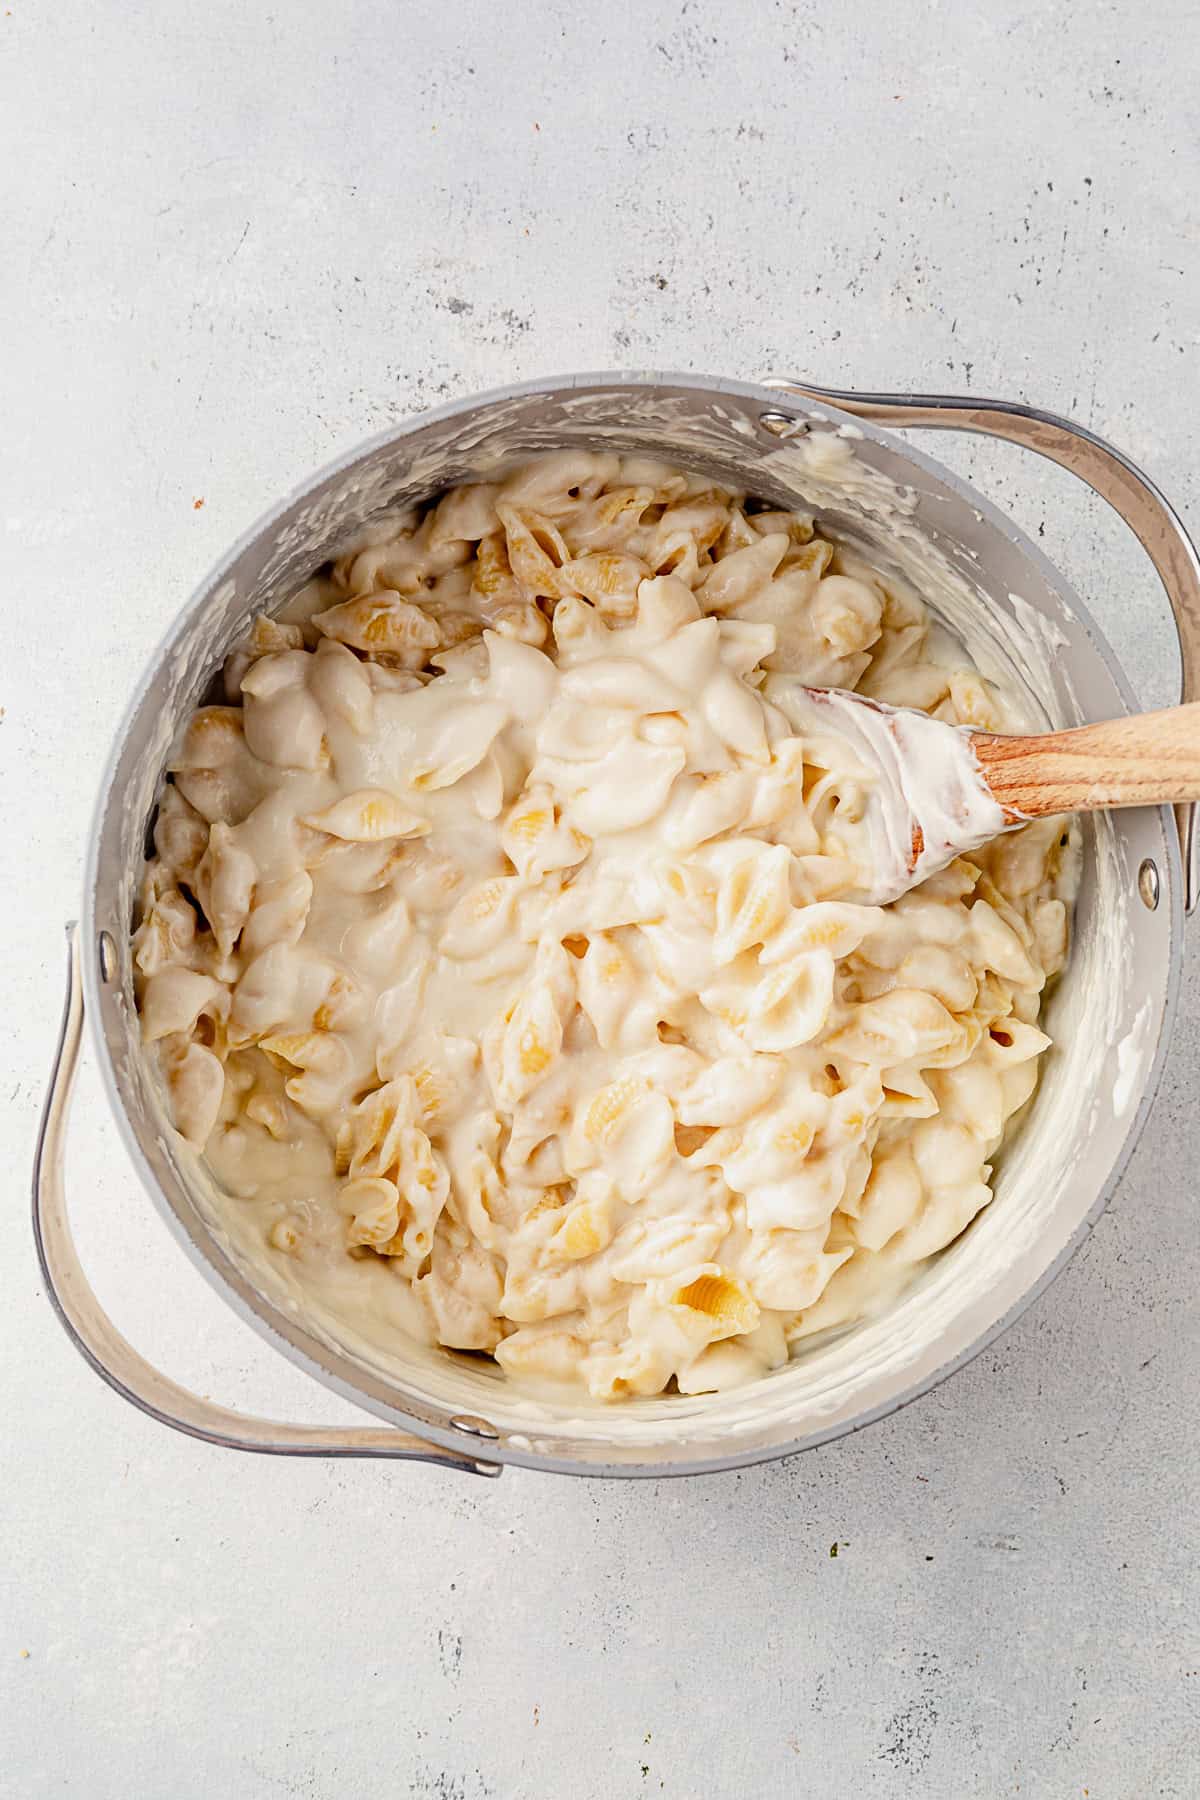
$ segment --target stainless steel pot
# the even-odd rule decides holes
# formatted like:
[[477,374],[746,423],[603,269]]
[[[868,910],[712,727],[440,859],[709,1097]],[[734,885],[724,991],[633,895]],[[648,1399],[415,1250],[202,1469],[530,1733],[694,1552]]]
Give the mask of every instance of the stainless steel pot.
[[[1088,822],[1074,952],[1050,1010],[1056,1044],[1031,1113],[999,1167],[994,1202],[886,1316],[807,1349],[791,1364],[748,1390],[603,1408],[581,1400],[536,1404],[480,1360],[414,1346],[389,1363],[302,1315],[218,1228],[192,1161],[166,1127],[140,1054],[131,987],[129,932],[135,880],[168,749],[180,720],[196,704],[250,612],[278,605],[345,531],[385,504],[416,499],[511,459],[569,443],[653,455],[700,468],[781,504],[811,504],[823,438],[851,439],[860,490],[816,493],[824,525],[892,560],[936,571],[934,601],[985,667],[1002,665],[1055,727],[1131,711],[1134,697],[1103,638],[1076,597],[1028,538],[969,487],[876,425],[962,429],[1007,438],[1071,469],[1119,510],[1155,562],[1179,627],[1185,700],[1200,693],[1200,564],[1178,518],[1148,479],[1110,446],[1069,422],[1006,403],[913,396],[858,396],[780,382],[762,386],[687,376],[602,374],[538,381],[442,408],[375,439],[315,477],[263,518],[217,566],[167,635],[141,681],[104,775],[88,857],[82,924],[70,934],[70,975],[63,1033],[45,1108],[34,1171],[34,1228],[47,1289],[67,1330],[91,1365],[116,1390],[159,1421],[213,1443],[265,1453],[426,1459],[493,1476],[507,1463],[589,1475],[671,1475],[734,1467],[806,1448],[886,1415],[961,1365],[1005,1328],[1061,1268],[1100,1214],[1145,1120],[1166,1054],[1180,964],[1182,923],[1199,890],[1193,811],[1143,810]],[[301,1369],[386,1422],[384,1426],[323,1430],[243,1417],[188,1393],[141,1359],[101,1311],[74,1253],[66,1215],[62,1151],[86,999],[104,1080],[128,1149],[153,1202],[196,1265],[240,1314]]]

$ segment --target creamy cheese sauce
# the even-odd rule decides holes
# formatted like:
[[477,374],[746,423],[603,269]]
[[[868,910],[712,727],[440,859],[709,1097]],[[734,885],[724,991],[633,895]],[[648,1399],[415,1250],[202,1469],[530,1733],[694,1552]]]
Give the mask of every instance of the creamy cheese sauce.
[[[394,1331],[492,1355],[512,1375],[582,1382],[598,1398],[731,1387],[781,1363],[796,1340],[856,1316],[957,1235],[990,1197],[990,1158],[1037,1080],[1040,994],[1065,957],[1069,883],[1061,823],[1041,822],[934,873],[953,841],[983,843],[1004,824],[962,736],[925,720],[807,694],[805,685],[850,687],[963,727],[1004,729],[1007,710],[907,588],[823,540],[807,515],[747,509],[743,497],[645,459],[565,453],[372,525],[276,619],[260,619],[226,666],[227,702],[189,720],[162,797],[135,948],[143,1037],[155,1050],[175,1123],[301,1290],[378,1342]],[[922,826],[923,860],[908,874],[913,818]],[[896,756],[919,772],[898,800]]]

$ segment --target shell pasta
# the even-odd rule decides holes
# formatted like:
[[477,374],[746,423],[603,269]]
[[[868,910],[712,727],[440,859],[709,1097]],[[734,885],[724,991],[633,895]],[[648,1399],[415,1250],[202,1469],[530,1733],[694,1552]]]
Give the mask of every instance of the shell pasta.
[[994,1153],[1039,1079],[1041,995],[1066,958],[1074,840],[1062,821],[1042,821],[959,860],[891,905],[873,905],[866,800],[877,777],[842,736],[788,710],[795,683],[845,687],[987,730],[1012,724],[1005,705],[908,589],[825,537],[807,514],[765,509],[707,479],[639,458],[569,452],[373,520],[279,614],[257,619],[226,661],[224,702],[199,708],[181,734],[160,799],[133,945],[141,1029],[176,1129],[206,1161],[226,1199],[295,1284],[380,1343],[405,1330],[451,1349],[489,1354],[514,1377],[581,1383],[597,1399],[726,1389],[784,1363],[796,1342],[879,1307],[989,1203]]

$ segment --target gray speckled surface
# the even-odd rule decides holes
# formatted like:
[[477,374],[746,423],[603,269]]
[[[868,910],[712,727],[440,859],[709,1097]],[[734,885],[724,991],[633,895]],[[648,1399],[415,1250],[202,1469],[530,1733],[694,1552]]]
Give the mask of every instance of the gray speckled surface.
[[[568,12],[549,4],[186,6],[179,0],[13,0],[0,17],[0,142],[10,177],[0,284],[4,635],[0,735],[5,844],[0,1138],[10,1193],[3,1242],[4,1563],[0,1584],[0,1792],[19,1797],[436,1795],[437,1800],[738,1796],[1191,1797],[1200,1787],[1196,1561],[1200,987],[1190,962],[1172,1058],[1156,1110],[1112,1206],[1070,1270],[992,1352],[895,1419],[796,1461],[684,1485],[586,1485],[511,1472],[487,1487],[433,1470],[241,1460],[169,1435],[120,1405],[69,1349],[42,1297],[24,1219],[24,1175],[59,1003],[61,921],[72,914],[97,769],[142,660],[200,573],[269,499],[365,433],[432,401],[547,370],[641,364],[1026,396],[1113,435],[1200,521],[1200,456],[1194,431],[1200,278],[1200,58],[1190,4],[898,4],[878,9],[644,1]],[[238,1325],[185,1265],[135,1187],[89,1072],[72,1135],[79,1235],[100,1292],[131,1339],[200,1391],[280,1416],[343,1417]],[[1138,553],[1068,479],[1009,450],[939,443],[940,452],[1036,533],[1096,610],[1145,701],[1169,701],[1177,679],[1166,613]]]

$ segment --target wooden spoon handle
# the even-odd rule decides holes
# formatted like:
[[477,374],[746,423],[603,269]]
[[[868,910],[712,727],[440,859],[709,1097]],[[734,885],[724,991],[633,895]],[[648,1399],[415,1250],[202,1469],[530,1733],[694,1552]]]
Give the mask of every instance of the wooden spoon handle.
[[1017,736],[974,733],[971,740],[990,789],[1003,808],[1028,818],[1064,812],[1183,802],[1200,798],[1200,701],[1160,711],[1038,736]]

